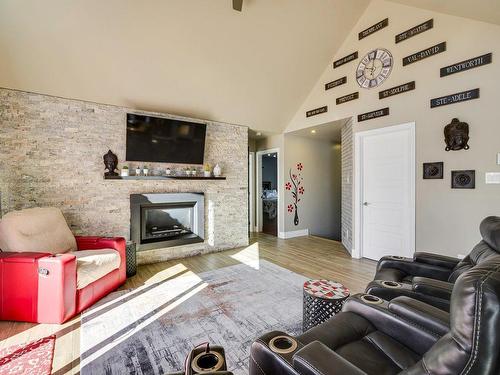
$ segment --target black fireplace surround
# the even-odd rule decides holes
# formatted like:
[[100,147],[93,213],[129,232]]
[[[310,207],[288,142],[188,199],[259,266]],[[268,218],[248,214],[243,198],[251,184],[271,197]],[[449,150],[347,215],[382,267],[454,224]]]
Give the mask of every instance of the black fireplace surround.
[[130,195],[131,218],[130,236],[137,246],[137,251],[141,251],[196,243],[204,241],[204,193],[153,193],[151,194],[134,194]]

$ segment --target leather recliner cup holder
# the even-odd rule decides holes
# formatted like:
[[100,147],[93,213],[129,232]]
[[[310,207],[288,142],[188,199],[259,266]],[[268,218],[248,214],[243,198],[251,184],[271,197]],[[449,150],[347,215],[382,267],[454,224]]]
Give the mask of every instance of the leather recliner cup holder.
[[200,353],[194,357],[191,363],[191,368],[197,373],[202,373],[219,371],[223,367],[224,363],[224,359],[220,353],[213,351],[209,351],[208,353],[204,352]]
[[364,295],[363,295],[359,298],[364,302],[370,304],[380,304],[384,301],[380,298],[372,295],[366,294]]
[[286,354],[291,353],[297,349],[298,345],[296,340],[291,337],[287,336],[276,336],[269,341],[269,347],[273,352],[281,354]]
[[390,256],[390,259],[399,260],[404,260],[405,258],[406,257],[398,256]]
[[391,288],[401,288],[402,286],[402,284],[394,281],[382,281],[381,284],[386,287]]

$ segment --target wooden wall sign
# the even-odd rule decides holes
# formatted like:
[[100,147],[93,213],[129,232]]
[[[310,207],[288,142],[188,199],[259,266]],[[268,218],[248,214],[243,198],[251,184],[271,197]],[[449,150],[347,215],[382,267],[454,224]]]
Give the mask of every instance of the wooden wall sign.
[[401,42],[421,33],[429,30],[433,28],[433,19],[431,19],[427,21],[401,33],[395,36],[395,43],[397,43]]
[[492,63],[492,52],[487,54],[483,55],[463,61],[440,69],[440,77],[442,77],[457,73],[478,67],[488,64]]
[[435,98],[430,100],[430,107],[433,108],[442,106],[461,102],[475,99],[479,98],[480,90],[479,88],[465,91],[441,97]]
[[382,109],[381,109],[374,111],[373,111],[358,115],[358,122],[360,122],[377,118],[389,115],[389,108],[387,107]]
[[403,58],[403,66],[405,66],[422,60],[426,58],[443,52],[446,51],[446,42],[443,42],[436,45]]
[[383,99],[392,96],[396,95],[416,89],[415,88],[415,81],[413,81],[395,87],[384,90],[379,92],[379,99]]
[[341,85],[346,83],[347,81],[347,77],[345,76],[343,77],[325,84],[325,91]]
[[359,40],[360,40],[378,31],[387,26],[388,26],[389,22],[388,18],[387,18],[383,20],[360,32],[359,32],[358,36]]
[[328,107],[327,106],[323,106],[306,112],[306,117],[309,117],[324,113],[325,113],[328,111]]
[[345,103],[359,98],[359,92],[355,92],[344,96],[339,97],[336,99],[336,103],[337,105]]
[[358,51],[355,52],[350,54],[338,60],[334,61],[333,66],[334,69],[349,62],[356,60],[358,57]]

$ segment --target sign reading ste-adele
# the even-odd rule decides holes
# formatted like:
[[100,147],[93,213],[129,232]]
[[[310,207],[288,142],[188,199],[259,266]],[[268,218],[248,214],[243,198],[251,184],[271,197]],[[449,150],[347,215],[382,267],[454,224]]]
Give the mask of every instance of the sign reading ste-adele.
[[477,89],[473,89],[437,98],[431,99],[430,102],[430,107],[433,108],[446,105],[453,104],[461,102],[475,99],[479,98],[480,91],[478,87]]

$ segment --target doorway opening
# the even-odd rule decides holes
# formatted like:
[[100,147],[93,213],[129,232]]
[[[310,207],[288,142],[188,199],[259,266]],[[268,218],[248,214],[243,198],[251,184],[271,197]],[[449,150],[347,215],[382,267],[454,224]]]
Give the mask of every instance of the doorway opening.
[[277,152],[273,152],[260,155],[261,161],[261,178],[260,183],[261,193],[260,197],[262,210],[261,211],[262,227],[261,232],[271,235],[277,236],[278,232],[277,228],[278,224],[278,173]]

